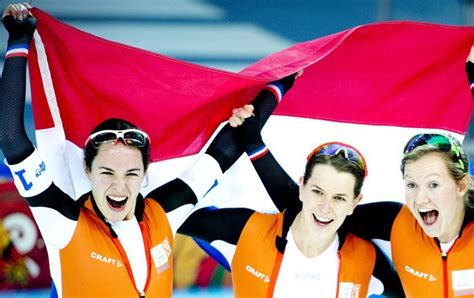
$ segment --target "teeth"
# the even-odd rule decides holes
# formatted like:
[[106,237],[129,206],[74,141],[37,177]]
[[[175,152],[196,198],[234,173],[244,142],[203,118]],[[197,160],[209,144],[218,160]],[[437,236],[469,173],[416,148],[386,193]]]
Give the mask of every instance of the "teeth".
[[327,222],[331,221],[331,219],[319,216],[315,216],[317,220],[323,222]]
[[421,208],[417,210],[420,212],[423,213],[429,212],[434,210],[435,209]]
[[117,196],[109,195],[108,197],[113,200],[119,202],[124,200],[128,197],[126,196]]

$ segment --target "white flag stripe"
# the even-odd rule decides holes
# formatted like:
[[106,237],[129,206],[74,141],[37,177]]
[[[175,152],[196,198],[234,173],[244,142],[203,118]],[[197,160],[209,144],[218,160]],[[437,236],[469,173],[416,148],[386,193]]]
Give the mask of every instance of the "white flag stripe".
[[63,127],[62,122],[53,83],[46,53],[45,48],[38,31],[35,31],[34,36],[34,40],[37,52],[37,56],[39,68],[41,73],[41,77],[46,98],[48,102],[49,107],[54,124],[57,127]]
[[[264,141],[283,167],[296,182],[303,173],[307,154],[323,142],[338,141],[352,145],[359,149],[366,159],[369,171],[363,190],[364,197],[362,203],[386,200],[404,202],[404,191],[401,173],[399,169],[402,156],[402,151],[407,141],[415,134],[425,132],[447,132],[439,129],[426,129],[383,126],[360,125],[282,116],[271,116],[263,132]],[[243,155],[225,175],[216,187],[199,203],[198,207],[213,205],[220,207],[246,207],[267,212],[275,212],[276,210],[272,203],[246,155]],[[53,180],[64,190],[74,188],[69,194],[77,194],[76,198],[90,190],[90,185],[83,169],[82,156],[82,149],[67,141],[67,153],[71,170],[75,179],[75,186],[67,185],[66,170],[55,154],[55,129],[37,131],[38,143],[42,144],[40,151],[48,153],[43,156],[49,167],[53,167],[52,172],[56,174]],[[194,163],[199,154],[180,158],[172,159],[150,164],[147,181],[141,193],[145,194],[153,189],[177,177]],[[462,135],[451,133],[455,137],[462,140]],[[216,134],[218,129],[208,143]]]

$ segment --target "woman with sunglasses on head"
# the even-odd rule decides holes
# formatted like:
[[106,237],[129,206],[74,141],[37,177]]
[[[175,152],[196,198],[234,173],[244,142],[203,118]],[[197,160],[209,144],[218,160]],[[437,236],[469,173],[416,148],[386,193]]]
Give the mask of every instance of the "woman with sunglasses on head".
[[[474,250],[474,192],[469,171],[469,160],[459,141],[450,135],[436,134],[418,134],[409,140],[404,150],[404,156],[401,163],[401,170],[405,184],[406,204],[394,202],[382,202],[359,205],[348,220],[349,231],[365,239],[380,239],[390,241],[393,261],[401,280],[405,296],[410,297],[474,297],[474,258],[472,254]],[[247,138],[246,152],[265,151],[251,161],[274,202],[280,210],[288,209],[298,203],[294,198],[298,194],[295,183],[278,164],[261,139],[260,131],[261,127],[255,125],[250,112],[252,108],[247,106],[233,114],[237,119],[234,123],[243,124]],[[474,85],[474,54],[472,50],[466,68],[471,89]]]
[[[224,241],[235,249],[233,256],[226,256],[231,266],[234,293],[235,297],[291,297],[295,295],[302,297],[364,297],[370,294],[382,294],[388,296],[401,296],[402,292],[398,278],[385,256],[369,242],[355,236],[348,231],[345,221],[362,198],[361,189],[367,170],[363,157],[356,149],[348,145],[336,142],[330,142],[317,147],[308,157],[304,174],[300,179],[300,185],[297,189],[299,198],[293,197],[294,203],[281,213],[275,214],[266,214],[243,208],[213,209],[201,209],[193,213],[180,228],[180,232],[209,242]],[[236,120],[233,116],[231,123]]]
[[405,185],[405,204],[390,202],[381,202],[364,205],[356,210],[351,221],[352,231],[364,238],[373,238],[391,241],[392,260],[399,273],[405,293],[409,297],[429,296],[434,297],[448,297],[463,296],[474,297],[474,259],[472,255],[474,247],[474,200],[469,169],[469,161],[460,143],[452,136],[440,134],[419,134],[410,139],[404,150],[404,156],[401,163],[401,169]]
[[[172,293],[173,265],[173,236],[197,202],[213,185],[217,177],[227,170],[244,150],[232,142],[235,131],[227,125],[220,131],[203,156],[187,171],[179,177],[154,190],[143,198],[140,191],[149,163],[150,139],[146,133],[128,121],[121,119],[108,119],[98,125],[86,140],[84,150],[84,169],[91,183],[91,190],[76,201],[60,189],[52,180],[49,168],[26,135],[23,120],[25,97],[25,82],[28,47],[36,26],[35,20],[30,13],[28,4],[12,4],[5,9],[2,20],[9,34],[8,45],[0,88],[0,115],[2,119],[0,133],[0,145],[19,191],[29,205],[47,246],[53,283],[59,296],[132,297],[143,296],[170,297]],[[268,88],[279,88],[282,94],[291,87],[295,77],[291,76],[272,84]],[[273,96],[272,92],[264,90],[259,93],[254,102]]]

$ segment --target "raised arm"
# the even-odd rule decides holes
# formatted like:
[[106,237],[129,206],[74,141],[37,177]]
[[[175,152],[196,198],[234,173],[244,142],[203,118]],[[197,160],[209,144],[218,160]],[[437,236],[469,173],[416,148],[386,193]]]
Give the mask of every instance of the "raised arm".
[[24,112],[25,100],[26,73],[27,59],[29,45],[36,27],[36,20],[28,14],[28,10],[25,10],[23,6],[15,5],[9,5],[5,10],[2,19],[4,25],[9,34],[7,50],[0,85],[0,96],[2,103],[0,106],[0,114],[2,121],[0,121],[0,146],[9,164],[16,164],[24,160],[34,152],[34,146],[26,134],[23,117]]
[[[173,231],[176,231],[186,218],[191,210],[200,198],[204,197],[207,192],[218,184],[218,178],[231,167],[244,152],[244,147],[238,134],[239,132],[227,123],[219,132],[210,145],[203,156],[183,174],[174,180],[154,190],[145,197],[153,199],[160,204],[168,215]],[[259,121],[259,126],[263,126],[282,97],[292,86],[294,81],[294,76],[290,76],[269,84],[256,96],[252,102],[259,108],[254,111]]]
[[[230,120],[230,125],[236,128],[237,135],[244,144],[244,148],[269,195],[275,205],[280,212],[294,204],[299,204],[298,195],[298,186],[279,164],[264,143],[261,134],[264,123],[261,119],[263,117],[260,112],[265,102],[259,101],[255,101],[250,104],[235,110]],[[269,115],[276,108],[276,104],[272,105],[267,104],[265,107],[265,116]],[[296,77],[301,73],[296,73]]]
[[[266,146],[262,141],[259,146],[254,146],[262,149],[257,151],[247,150],[248,154],[253,166],[261,180],[267,192],[275,205],[280,212],[295,204],[301,204],[298,198],[299,194],[299,190],[298,185],[286,172],[280,165]],[[258,154],[260,150],[262,153]]]
[[[208,154],[212,156],[219,164],[223,172],[230,168],[243,153],[246,148],[246,141],[242,139],[240,131],[231,126],[232,122],[225,125],[210,145],[206,152]],[[294,74],[269,84],[254,98],[251,104],[254,108],[253,111],[255,124],[258,128],[259,132],[263,127],[286,92],[290,90],[294,83],[296,74]]]
[[48,167],[41,158],[32,143],[28,138],[25,131],[24,121],[25,91],[27,58],[29,45],[36,27],[36,20],[29,13],[29,4],[13,4],[6,7],[3,16],[2,21],[9,34],[8,45],[0,85],[0,136],[0,147],[4,154],[18,190],[28,203],[30,207],[44,239],[49,244],[58,248],[64,247],[70,240],[75,229],[79,213],[79,208],[77,203],[53,184]]

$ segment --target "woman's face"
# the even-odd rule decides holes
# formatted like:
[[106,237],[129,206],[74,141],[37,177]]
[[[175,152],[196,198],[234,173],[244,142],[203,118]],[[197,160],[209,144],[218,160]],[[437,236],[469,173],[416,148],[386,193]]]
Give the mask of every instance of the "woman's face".
[[312,174],[305,185],[302,177],[300,180],[300,199],[303,203],[302,212],[304,223],[307,229],[316,233],[327,236],[335,234],[344,221],[347,216],[352,214],[354,209],[361,198],[360,194],[356,199],[354,196],[354,188],[356,181],[355,177],[351,174],[346,172],[338,172],[332,165],[318,164],[312,170]]
[[99,146],[97,155],[94,159],[90,170],[86,170],[92,186],[92,193],[95,201],[99,209],[107,220],[114,222],[130,219],[134,216],[136,201],[145,175],[141,152],[136,148],[123,145],[120,141],[116,144],[108,143]]
[[404,177],[406,202],[413,215],[428,236],[437,238],[443,243],[453,240],[459,233],[464,217],[465,210],[463,197],[468,188],[467,176],[458,183],[450,175],[445,161],[440,153],[432,152],[415,161],[406,163]]

